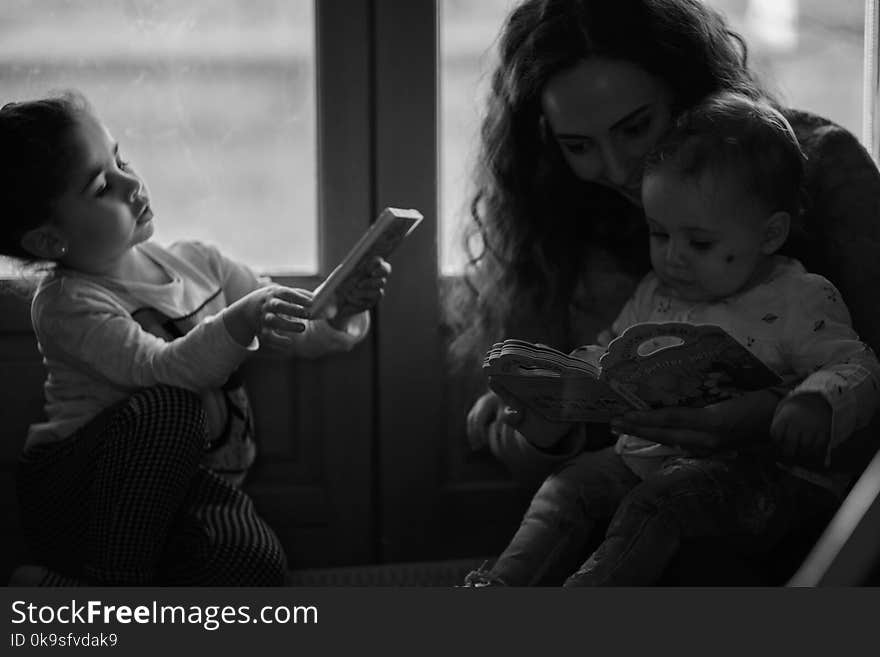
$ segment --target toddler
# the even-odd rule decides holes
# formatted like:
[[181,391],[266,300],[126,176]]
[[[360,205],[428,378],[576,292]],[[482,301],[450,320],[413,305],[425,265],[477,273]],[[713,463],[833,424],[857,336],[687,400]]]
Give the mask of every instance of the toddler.
[[[779,255],[797,213],[804,158],[790,125],[775,108],[726,92],[710,98],[683,116],[647,162],[641,194],[649,231],[652,268],[614,322],[597,340],[603,346],[633,323],[670,321],[720,325],[786,381],[770,429],[773,442],[756,437],[747,447],[719,452],[653,442],[620,417],[611,423],[618,438],[614,447],[579,454],[565,463],[541,486],[512,541],[490,570],[481,569],[468,575],[468,585],[527,585],[567,576],[565,586],[656,584],[684,539],[727,536],[751,550],[768,548],[790,529],[792,493],[784,487],[772,450],[813,455],[816,469],[790,468],[805,481],[834,489],[836,484],[818,471],[829,464],[831,452],[871,419],[877,407],[880,364],[851,327],[849,313],[835,286],[821,276],[808,273],[798,261]],[[574,560],[596,548],[576,571]],[[536,443],[551,444],[544,436],[532,435]],[[578,351],[589,356],[596,351],[586,346]]]
[[5,105],[0,111],[0,192],[4,217],[0,254],[46,265],[32,303],[32,322],[47,371],[45,421],[31,426],[21,458],[18,483],[23,529],[36,558],[63,575],[96,585],[281,585],[286,566],[281,545],[239,486],[254,458],[253,426],[248,401],[237,370],[250,354],[266,348],[279,355],[316,356],[352,348],[370,328],[367,310],[380,299],[391,266],[377,258],[370,274],[344,301],[347,314],[320,319],[309,318],[310,292],[272,284],[207,244],[189,241],[163,247],[151,241],[154,217],[149,189],[83,96],[73,92],[58,97]]

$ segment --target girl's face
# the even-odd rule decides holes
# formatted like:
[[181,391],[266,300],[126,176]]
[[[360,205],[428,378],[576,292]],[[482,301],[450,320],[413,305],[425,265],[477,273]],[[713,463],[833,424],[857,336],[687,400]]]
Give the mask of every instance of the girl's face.
[[690,302],[712,301],[724,298],[748,287],[762,277],[766,258],[782,245],[788,232],[787,214],[768,212],[766,205],[743,191],[740,183],[729,175],[704,174],[698,179],[684,179],[677,173],[660,169],[644,177],[643,203],[650,234],[650,250],[652,266],[663,285],[679,298]]
[[641,203],[640,191],[644,158],[670,126],[672,118],[672,92],[666,83],[636,65],[623,60],[599,58],[590,58],[552,77],[545,86],[541,99],[545,126],[559,146],[567,163],[578,178],[612,188],[637,205]]
[[152,217],[147,189],[141,179],[123,158],[116,143],[101,122],[89,115],[81,115],[70,135],[73,155],[69,186],[55,204],[52,226],[63,239],[66,253],[60,260],[66,265],[81,271],[98,274],[112,274],[133,246],[148,239],[153,234]]

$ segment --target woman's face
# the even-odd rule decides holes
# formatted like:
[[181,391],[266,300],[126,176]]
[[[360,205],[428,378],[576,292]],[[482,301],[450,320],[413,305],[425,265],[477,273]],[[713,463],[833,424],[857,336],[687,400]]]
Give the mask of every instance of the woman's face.
[[578,178],[612,188],[637,205],[641,203],[641,186],[644,158],[669,127],[672,119],[672,91],[664,81],[630,62],[615,59],[591,58],[553,76],[545,86],[541,97],[544,120],[551,137],[556,140],[566,161]]

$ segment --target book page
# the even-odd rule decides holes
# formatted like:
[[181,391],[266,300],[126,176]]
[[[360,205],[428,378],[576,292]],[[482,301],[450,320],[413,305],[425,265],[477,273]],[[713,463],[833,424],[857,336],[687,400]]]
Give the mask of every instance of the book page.
[[608,422],[612,418],[633,409],[632,404],[619,395],[606,383],[590,376],[572,377],[522,377],[501,374],[489,376],[489,386],[503,398],[507,394],[511,395],[528,409],[551,421],[578,422]]
[[598,380],[599,371],[594,355],[582,359],[545,346],[512,339],[493,345],[485,358],[483,368],[489,379],[489,387],[510,404],[517,402],[547,420],[560,422],[587,421],[603,422],[632,407],[605,382]]
[[677,406],[700,407],[737,397],[747,392],[774,386],[782,382],[781,378],[746,348],[720,327],[712,325],[696,325],[684,323],[645,323],[632,326],[610,343],[607,353],[600,361],[602,369],[601,377],[615,387],[642,400],[651,408]]
[[570,356],[546,346],[510,339],[492,346],[484,361],[483,369],[489,380],[489,387],[506,399],[511,398],[547,420],[573,422],[605,422],[630,410],[680,406],[699,407],[733,398],[748,392],[778,385],[781,378],[719,326],[670,323],[637,323],[613,341],[598,360],[598,368],[594,365],[599,347],[589,346],[577,349]]

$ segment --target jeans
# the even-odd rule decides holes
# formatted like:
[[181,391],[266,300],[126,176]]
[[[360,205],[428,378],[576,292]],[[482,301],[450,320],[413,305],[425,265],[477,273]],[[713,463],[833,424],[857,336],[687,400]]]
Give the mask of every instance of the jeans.
[[643,481],[628,468],[612,446],[598,451],[580,453],[548,477],[535,495],[514,538],[490,570],[490,577],[509,585],[537,585],[565,581],[565,586],[651,585],[657,582],[676,554],[683,539],[726,537],[745,552],[759,552],[771,548],[791,527],[795,507],[792,490],[786,479],[791,477],[769,460],[749,454],[726,458],[669,457],[658,471]]

